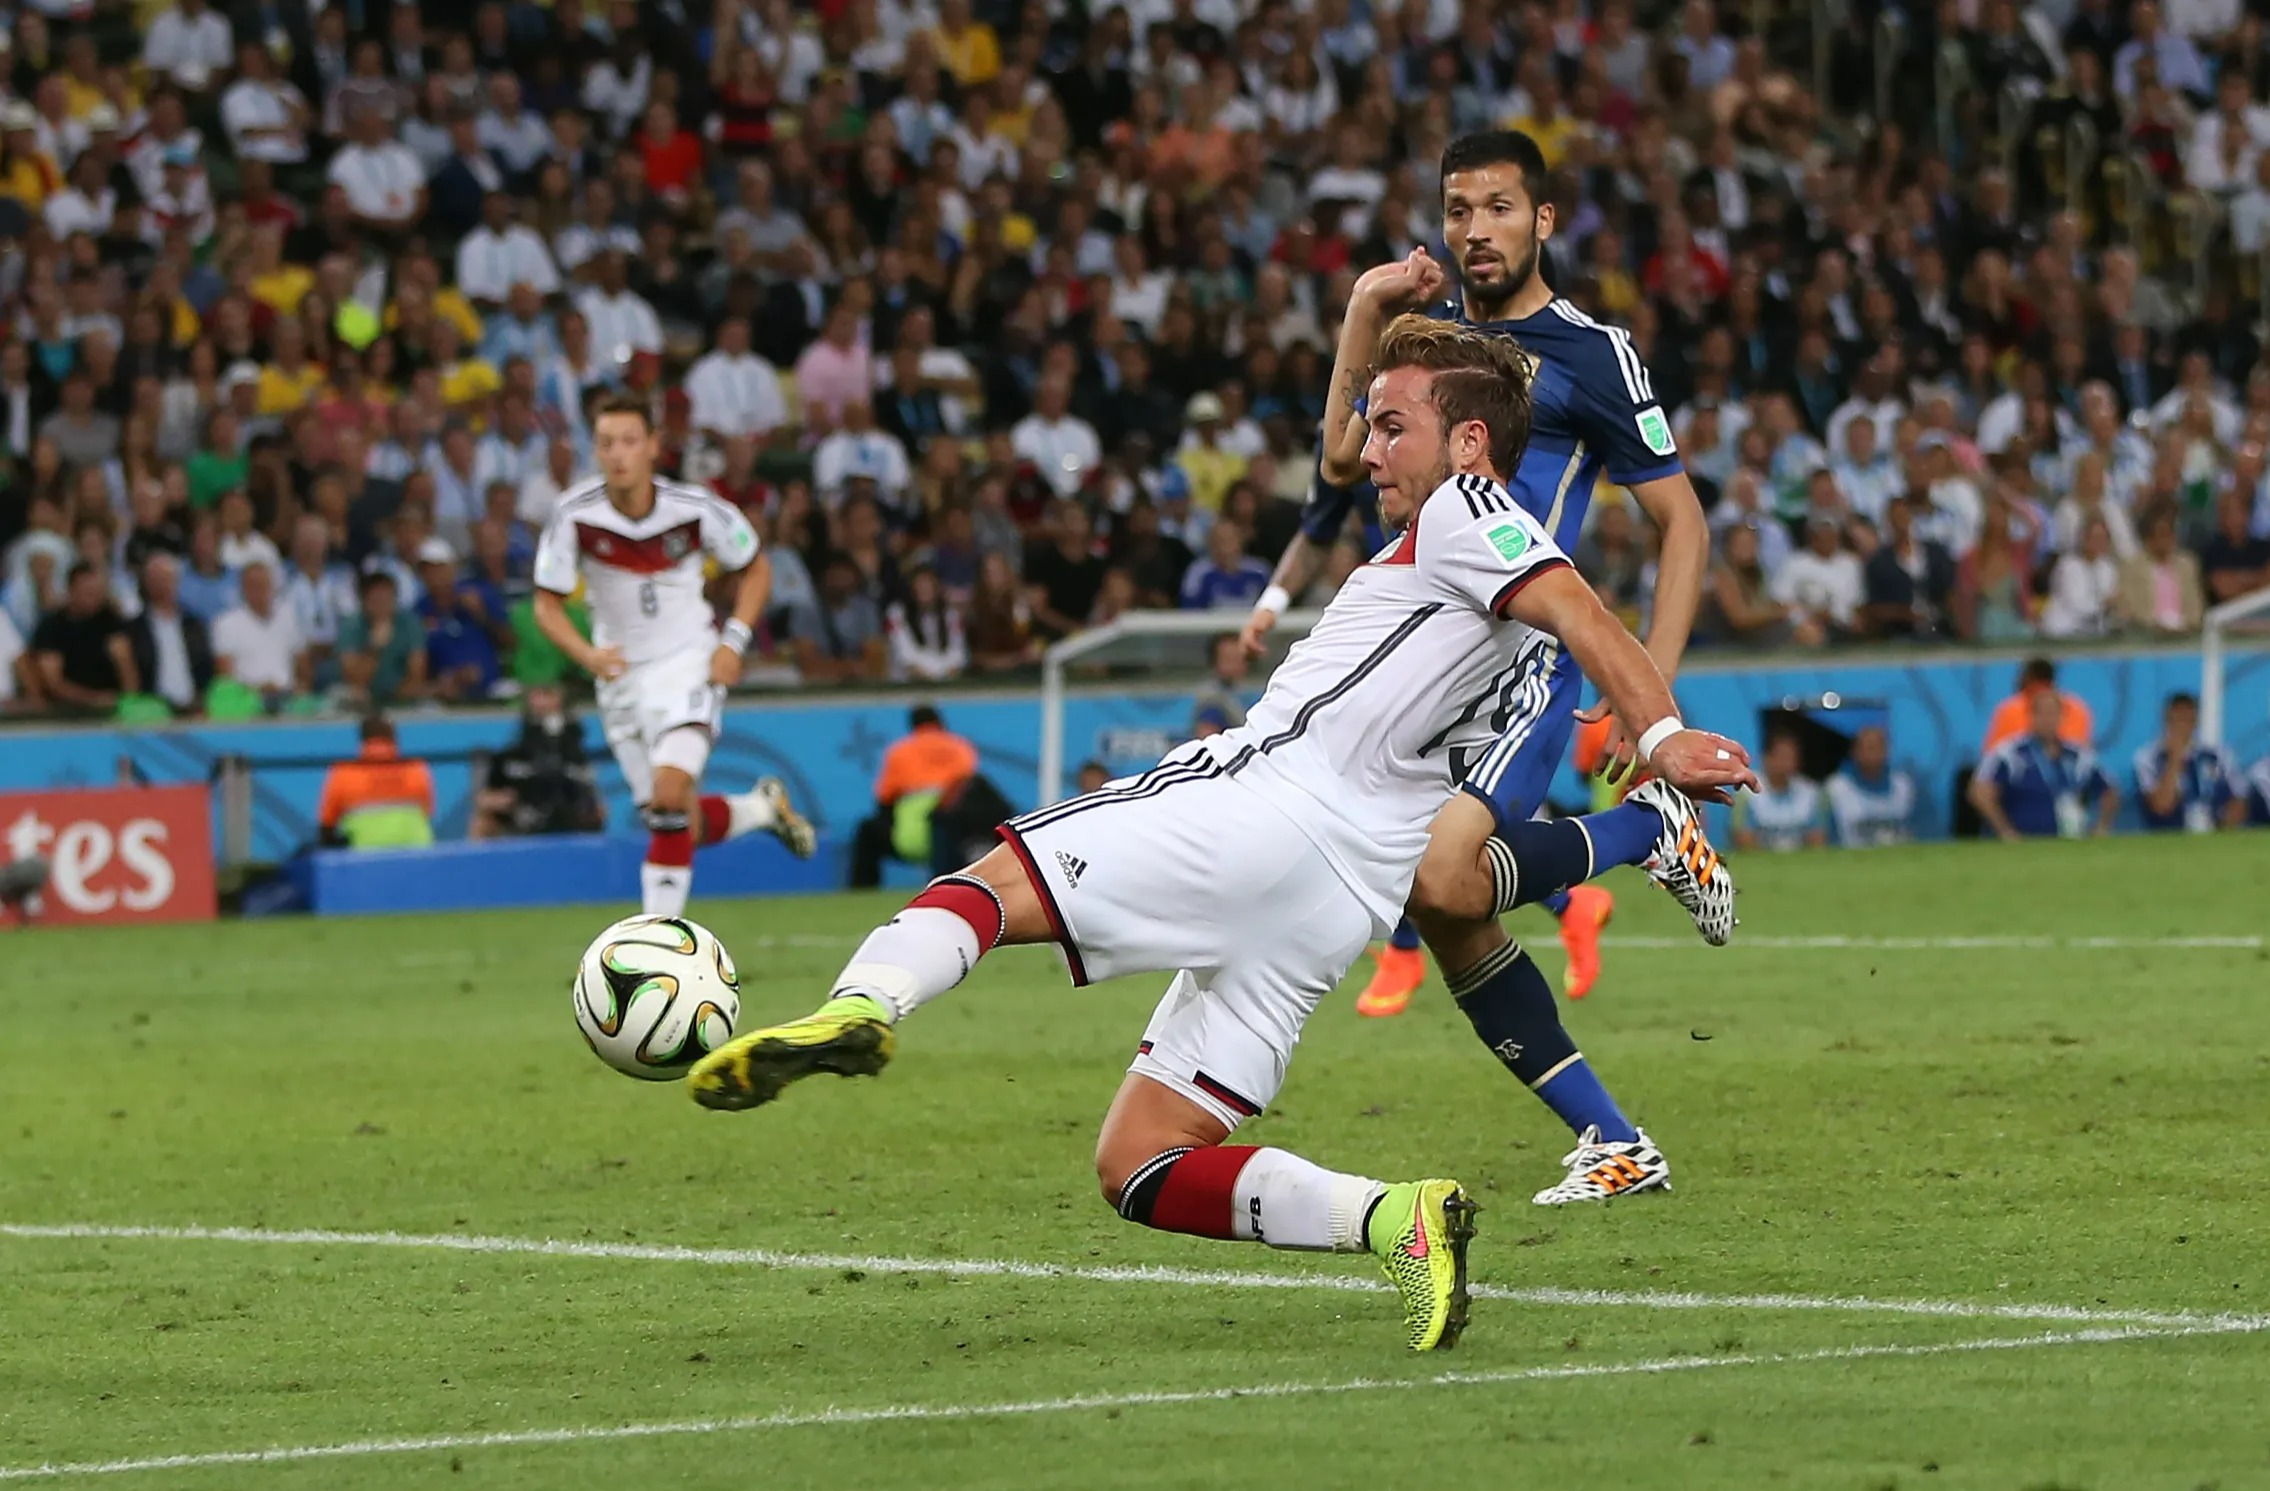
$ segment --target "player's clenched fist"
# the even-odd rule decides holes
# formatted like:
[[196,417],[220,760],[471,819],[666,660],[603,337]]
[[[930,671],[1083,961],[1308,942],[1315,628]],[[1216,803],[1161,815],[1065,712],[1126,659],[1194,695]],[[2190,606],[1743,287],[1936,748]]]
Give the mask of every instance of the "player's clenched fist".
[[1736,741],[1709,731],[1683,728],[1655,745],[1646,762],[1650,770],[1699,801],[1729,803],[1732,788],[1755,790],[1760,786],[1745,748]]
[[729,688],[738,683],[742,672],[743,658],[741,653],[730,646],[721,645],[713,651],[710,669],[711,683],[722,688]]
[[622,676],[626,667],[623,651],[618,645],[592,647],[588,668],[595,677],[603,681],[610,681]]
[[1446,281],[1442,266],[1431,257],[1423,247],[1417,247],[1404,258],[1367,270],[1356,282],[1352,293],[1366,299],[1383,311],[1399,310],[1430,301],[1441,295]]

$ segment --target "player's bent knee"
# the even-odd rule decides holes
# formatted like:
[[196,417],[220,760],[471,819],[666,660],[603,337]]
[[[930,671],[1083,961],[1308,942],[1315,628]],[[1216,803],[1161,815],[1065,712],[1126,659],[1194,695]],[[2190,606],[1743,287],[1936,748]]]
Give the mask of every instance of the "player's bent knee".
[[1431,923],[1484,921],[1493,915],[1493,885],[1477,853],[1444,847],[1441,851],[1431,842],[1414,880],[1407,910],[1424,934]]
[[683,816],[692,810],[696,796],[694,778],[680,770],[664,767],[654,772],[648,807],[671,811]]
[[1484,848],[1496,829],[1496,819],[1490,807],[1469,792],[1461,791],[1444,804],[1429,826],[1428,843],[1413,884],[1408,910],[1423,929],[1428,918],[1475,921],[1492,917],[1494,909],[1494,887],[1484,863]]
[[1001,943],[1012,945],[1046,942],[1056,934],[1040,893],[1017,854],[1006,843],[997,845],[982,858],[959,873],[983,883],[991,889],[1000,901],[1003,920]]
[[1117,1154],[1108,1153],[1099,1147],[1095,1163],[1100,1194],[1107,1204],[1117,1207],[1136,1168]]
[[1130,1189],[1140,1184],[1147,1170],[1162,1169],[1165,1158],[1223,1143],[1232,1132],[1229,1126],[1179,1093],[1150,1077],[1131,1072],[1124,1080],[1099,1131],[1095,1156],[1097,1179],[1103,1197],[1126,1214]]
[[1108,1134],[1099,1141],[1096,1159],[1096,1172],[1101,1198],[1132,1220],[1143,1221],[1148,1214],[1150,1197],[1141,1193],[1145,1179],[1151,1179],[1154,1186],[1174,1159],[1200,1146],[1188,1136],[1152,1135],[1141,1139],[1129,1134],[1120,1142],[1113,1142]]

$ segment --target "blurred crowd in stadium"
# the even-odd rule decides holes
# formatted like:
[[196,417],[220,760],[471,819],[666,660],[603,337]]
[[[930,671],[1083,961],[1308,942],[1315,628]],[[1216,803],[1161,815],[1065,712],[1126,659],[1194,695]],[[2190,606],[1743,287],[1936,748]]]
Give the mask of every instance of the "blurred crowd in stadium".
[[[1698,642],[1721,647],[1819,647],[1854,638],[2013,640],[2187,633],[2214,601],[2270,584],[2270,364],[2260,363],[2260,257],[2270,233],[2270,62],[2261,15],[2233,0],[1960,0],[1919,8],[1616,0],[1140,0],[1086,8],[1040,0],[423,0],[17,0],[0,62],[0,464],[0,699],[15,709],[220,715],[477,699],[563,678],[525,600],[534,531],[586,464],[587,400],[612,389],[651,396],[672,469],[749,510],[774,554],[775,582],[750,681],[938,680],[1029,665],[1045,641],[1135,607],[1249,607],[1307,494],[1338,309],[1358,269],[1438,238],[1436,158],[1453,133],[1502,123],[1535,135],[1557,171],[1548,278],[1594,315],[1629,326],[1673,420],[1717,537]],[[1654,541],[1635,506],[1602,500],[1579,563],[1637,622]],[[1364,556],[1352,531],[1313,602]]]

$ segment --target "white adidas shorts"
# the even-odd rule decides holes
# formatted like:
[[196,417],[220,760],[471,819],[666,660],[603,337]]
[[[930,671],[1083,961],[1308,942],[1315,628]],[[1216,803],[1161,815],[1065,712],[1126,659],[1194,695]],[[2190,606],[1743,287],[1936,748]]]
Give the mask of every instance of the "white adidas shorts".
[[714,649],[705,646],[634,665],[618,678],[598,683],[596,693],[606,738],[636,805],[650,803],[654,770],[659,767],[676,767],[700,781],[721,721],[725,691],[710,681],[710,666]]
[[1000,829],[1039,891],[1077,985],[1142,972],[1176,971],[1129,1068],[1176,1091],[1233,1128],[1274,1100],[1305,1020],[1365,948],[1373,932],[1370,912],[1287,815],[1223,774],[1213,759],[1199,753],[1010,821]]

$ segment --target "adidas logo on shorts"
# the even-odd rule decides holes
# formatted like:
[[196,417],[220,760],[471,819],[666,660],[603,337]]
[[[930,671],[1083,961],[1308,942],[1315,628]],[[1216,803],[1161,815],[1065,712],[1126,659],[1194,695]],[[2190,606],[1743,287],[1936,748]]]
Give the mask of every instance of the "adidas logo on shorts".
[[1065,878],[1068,888],[1076,889],[1080,879],[1088,867],[1086,861],[1065,851],[1060,850],[1055,853],[1056,860]]

